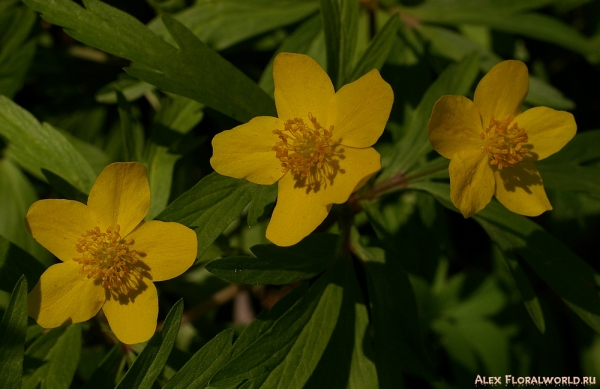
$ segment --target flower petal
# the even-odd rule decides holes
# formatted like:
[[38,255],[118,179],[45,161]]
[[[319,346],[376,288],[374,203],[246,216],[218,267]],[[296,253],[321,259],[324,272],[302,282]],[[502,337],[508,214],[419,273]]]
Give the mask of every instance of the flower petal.
[[511,115],[515,116],[521,112],[521,105],[528,92],[529,86],[528,71],[526,66],[523,62],[515,60],[508,60],[495,65],[481,80],[476,89],[474,97],[474,102],[481,114],[483,127],[487,127],[492,115],[498,120],[503,120],[506,116]]
[[495,181],[491,166],[489,164],[489,160],[486,154],[480,150],[456,153],[451,160],[449,167],[451,189],[450,194],[452,202],[461,212],[466,219],[481,210],[489,203],[494,192]]
[[105,231],[107,227],[119,224],[121,236],[125,236],[135,228],[144,218],[148,212],[150,203],[150,192],[145,165],[135,162],[113,163],[107,166],[97,178],[90,192],[88,200],[88,206],[91,213],[101,230]]
[[285,121],[296,118],[302,118],[309,124],[308,113],[312,114],[324,128],[328,128],[332,124],[327,116],[330,99],[334,97],[335,91],[330,79],[326,73],[317,62],[307,55],[287,53],[281,53],[274,59],[273,74],[275,88],[274,93],[275,101],[279,118]]
[[31,205],[26,216],[26,224],[34,239],[60,259],[63,261],[69,261],[78,255],[76,248],[77,240],[86,231],[94,228],[95,224],[86,205],[72,200],[49,199],[37,201]]
[[213,156],[210,161],[211,165],[219,174],[236,178],[244,178],[256,184],[269,185],[280,179],[283,174],[280,160],[276,156],[276,152],[272,149],[280,139],[273,131],[278,129],[283,130],[283,120],[271,117],[255,117],[249,122],[218,134],[212,140]]
[[33,317],[39,325],[45,328],[53,328],[63,325],[76,323],[85,321],[96,315],[104,303],[105,299],[105,291],[98,281],[88,279],[86,274],[79,273],[80,265],[74,261],[67,261],[49,267],[42,275],[37,284],[28,296],[28,308],[29,316]]
[[494,169],[496,184],[495,195],[499,202],[511,211],[522,215],[531,216],[537,216],[546,211],[553,209],[546,195],[541,177],[537,169],[532,161],[524,160],[514,166],[500,170]]
[[323,191],[320,195],[321,204],[326,205],[334,203],[339,204],[346,202],[351,194],[365,184],[368,179],[381,168],[379,153],[371,147],[359,149],[345,146],[339,147],[338,145],[338,150],[343,149],[344,159],[339,160],[339,168],[334,178]]
[[189,228],[181,224],[172,222],[152,221],[148,221],[143,223],[126,237],[133,239],[133,249],[140,254],[140,258],[143,263],[148,266],[152,281],[160,281],[173,278],[185,272],[194,262],[196,258],[198,244],[195,232]]
[[266,232],[266,236],[270,241],[279,246],[289,246],[297,243],[316,229],[329,213],[331,205],[326,206],[322,204],[319,193],[311,192],[307,194],[305,187],[295,187],[296,181],[291,174],[287,174],[278,182],[278,196],[276,206]]
[[344,86],[337,92],[333,101],[331,111],[335,116],[330,121],[334,126],[333,138],[337,140],[341,138],[341,143],[348,146],[362,148],[372,146],[382,134],[390,114],[394,98],[391,86],[382,79],[378,71],[374,69],[357,80]]
[[534,155],[534,160],[541,160],[557,152],[569,142],[575,135],[577,128],[573,115],[567,112],[554,110],[546,107],[537,107],[528,110],[516,117],[515,120],[521,128],[524,128],[529,138],[527,143],[534,147],[530,150]]
[[156,330],[157,325],[158,307],[158,298],[156,288],[152,282],[141,277],[135,280],[136,288],[131,290],[128,295],[117,297],[107,292],[108,295],[105,303],[103,309],[105,315],[113,332],[120,341],[127,344],[141,343],[150,339]]
[[462,151],[469,152],[469,151],[481,149],[483,142],[480,137],[482,131],[481,120],[479,112],[477,108],[473,102],[465,97],[459,96],[446,95],[440,98],[434,106],[428,125],[428,136],[433,148],[440,154],[446,158],[451,159],[453,155]]

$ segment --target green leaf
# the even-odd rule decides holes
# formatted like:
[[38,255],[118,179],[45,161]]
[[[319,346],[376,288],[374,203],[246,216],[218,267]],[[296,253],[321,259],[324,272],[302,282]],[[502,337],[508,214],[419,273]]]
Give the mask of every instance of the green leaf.
[[279,247],[273,244],[257,245],[250,248],[257,258],[249,257],[228,257],[216,260],[206,265],[206,269],[212,273],[229,281],[246,284],[267,285],[283,285],[311,278],[324,271],[328,263],[334,258],[339,244],[337,235],[329,234],[314,234],[307,237],[295,245],[288,247]]
[[29,285],[35,285],[41,275],[45,271],[45,267],[33,257],[22,249],[0,235],[0,289],[8,292],[13,289],[22,275],[26,277]]
[[519,5],[514,1],[509,3],[488,1],[484,2],[470,1],[466,2],[462,1],[447,2],[445,6],[439,2],[427,2],[420,6],[407,8],[403,8],[403,11],[423,22],[454,25],[466,24],[485,25],[497,30],[509,33],[517,34],[555,44],[584,55],[592,55],[600,48],[591,40],[581,35],[574,29],[552,17],[536,13],[518,13],[519,11],[538,7],[550,1],[541,0],[537,2],[520,2],[524,5]]
[[[35,189],[22,171],[8,158],[1,158],[0,163],[0,202],[0,234],[37,257],[45,254],[46,250],[35,241],[27,230],[23,221],[30,205],[38,199]],[[12,290],[13,283],[8,289]]]
[[[214,49],[220,51],[249,38],[299,21],[318,10],[316,2],[291,1],[239,0],[222,0],[216,3],[209,0],[202,0],[173,16],[188,28],[203,42]],[[158,18],[149,23],[148,28],[168,40],[168,33],[161,19]]]
[[600,176],[600,167],[590,164],[600,158],[600,154],[598,146],[600,143],[600,130],[595,130],[582,133],[577,135],[560,151],[556,154],[542,161],[536,162],[536,165],[544,181],[544,187],[561,191],[578,192],[585,193],[600,200],[600,181],[596,178]]
[[[480,69],[484,72],[488,72],[493,66],[502,61],[502,58],[487,48],[450,29],[442,27],[426,25],[421,25],[417,27],[419,32],[429,43],[433,52],[456,61],[462,60],[465,56],[474,51],[478,52],[481,58]],[[524,102],[532,106],[548,106],[556,109],[569,110],[573,109],[575,105],[573,101],[565,97],[558,89],[538,78],[531,75],[529,77],[529,92]]]
[[506,263],[516,287],[520,294],[526,309],[529,315],[538,329],[543,334],[546,328],[544,317],[539,300],[518,260],[512,252],[508,250],[503,251],[498,246],[494,246],[495,250],[503,259]]
[[398,27],[400,23],[400,19],[393,14],[388,20],[384,26],[378,31],[369,44],[369,45],[354,67],[351,75],[347,81],[350,82],[354,81],[371,70],[376,69],[380,70],[388,57],[396,39]]
[[110,83],[101,88],[95,95],[95,101],[106,104],[114,104],[118,103],[117,95],[117,91],[121,91],[126,100],[130,102],[136,100],[156,88],[152,85],[134,78],[126,74],[121,74],[117,80]]
[[[51,23],[65,27],[65,31],[76,39],[91,46],[134,62],[132,66],[125,69],[129,74],[167,91],[196,100],[226,115],[243,122],[247,121],[256,116],[265,115],[276,116],[273,101],[251,80],[239,70],[199,40],[184,25],[167,15],[163,15],[163,21],[178,47],[173,46],[154,33],[132,16],[97,0],[85,0],[85,8],[70,0],[24,0],[27,5],[37,11],[42,13],[42,17]],[[96,26],[91,30],[88,26]]]
[[415,296],[406,272],[402,267],[399,261],[382,249],[375,247],[366,248],[359,245],[356,234],[353,238],[353,247],[357,256],[362,259],[366,273],[369,298],[373,324],[375,359],[380,387],[385,388],[395,388],[397,384],[397,369],[428,376],[429,359],[426,353],[421,333]]
[[154,382],[161,372],[165,364],[170,353],[178,333],[183,312],[183,300],[179,300],[170,310],[161,329],[152,337],[142,352],[137,358],[131,367],[115,389],[126,389],[130,388],[143,389],[151,388]]
[[344,291],[342,305],[336,326],[326,349],[310,379],[304,387],[308,388],[320,387],[325,388],[370,389],[379,389],[376,366],[372,359],[373,353],[369,315],[356,274],[350,262],[344,268],[343,280],[341,285]]
[[[545,281],[582,320],[600,334],[600,296],[598,292],[598,286],[600,282],[600,276],[593,268],[572,252],[562,243],[531,220],[509,211],[496,201],[492,201],[486,208],[473,217],[484,229],[495,243],[503,250],[511,250],[517,254]],[[410,187],[427,191],[432,194],[452,210],[456,210],[451,204],[449,197],[449,185],[445,184],[429,182],[410,183]]]
[[[223,387],[246,380],[257,381],[251,387],[272,388],[282,387],[291,388],[302,388],[316,366],[326,346],[336,324],[342,300],[342,289],[338,284],[338,279],[341,269],[336,266],[315,282],[304,296],[297,300],[298,292],[287,296],[267,314],[257,318],[258,323],[248,330],[248,334],[261,334],[257,337],[243,334],[234,345],[234,354],[232,360],[214,376],[210,383],[211,387]],[[292,300],[293,304],[288,310],[276,309],[279,304],[286,308]]]
[[340,2],[337,0],[320,0],[321,14],[323,29],[325,36],[325,42],[327,50],[327,72],[335,87],[339,88],[340,73],[341,61],[340,55],[342,35],[341,37],[341,15]]
[[354,56],[356,51],[357,43],[359,11],[359,3],[353,0],[339,0],[340,10],[340,52],[339,56],[340,60],[337,84],[338,89],[350,81],[350,77],[353,70]]
[[25,352],[24,369],[25,371],[22,383],[22,389],[36,389],[41,382],[41,389],[66,389],[70,388],[79,361],[81,350],[81,324],[75,324],[67,327],[61,327],[54,329],[38,338]]
[[27,330],[27,295],[28,289],[26,277],[22,276],[13,290],[7,308],[0,323],[0,387],[5,388],[19,388],[21,385],[21,379],[23,371],[24,346]]
[[11,98],[20,90],[25,80],[25,77],[34,57],[36,50],[36,39],[28,39],[37,19],[35,13],[25,7],[18,5],[13,5],[3,9],[0,13],[0,25],[6,26],[0,34],[0,94],[5,96]]
[[[261,88],[270,95],[273,95],[274,87],[272,72],[273,68],[273,62],[276,55],[282,52],[309,54],[310,50],[315,44],[317,37],[322,37],[322,28],[321,15],[318,14],[303,23],[292,33],[284,40],[262,73],[259,83]],[[325,61],[321,61],[313,55],[312,57],[325,69]]]
[[0,134],[9,141],[9,156],[38,178],[43,179],[42,168],[52,172],[61,177],[83,193],[88,193],[94,183],[96,175],[90,165],[83,157],[62,134],[47,123],[41,124],[28,112],[4,96],[0,96]]
[[156,219],[164,221],[173,221],[181,223],[195,230],[198,236],[198,257],[201,257],[204,252],[230,223],[235,220],[251,200],[254,192],[258,186],[242,179],[235,179],[211,173],[193,187],[170,204]]
[[276,183],[272,185],[267,185],[261,186],[256,190],[256,194],[254,195],[248,211],[248,215],[247,217],[249,227],[255,225],[262,219],[267,217],[272,210],[278,193],[278,187]]
[[201,348],[168,382],[163,388],[166,389],[185,389],[204,388],[215,373],[230,361],[233,337],[233,329],[227,329],[219,334]]
[[479,56],[475,53],[471,53],[458,63],[448,66],[428,89],[419,104],[406,123],[404,131],[405,135],[394,147],[393,153],[388,167],[384,170],[379,178],[380,181],[386,180],[399,173],[405,173],[418,162],[419,158],[427,154],[432,148],[427,137],[427,124],[434,106],[438,99],[445,95],[464,95],[469,91],[478,73],[479,65]]
[[124,356],[119,345],[115,345],[106,355],[95,370],[82,389],[103,389],[109,387],[115,387],[117,376],[119,373],[121,367],[120,362],[123,361]]
[[142,162],[142,153],[144,146],[144,136],[143,129],[133,114],[131,107],[128,102],[120,91],[117,92],[119,116],[120,118],[122,135],[123,139],[123,143],[125,150],[125,161],[133,161]]

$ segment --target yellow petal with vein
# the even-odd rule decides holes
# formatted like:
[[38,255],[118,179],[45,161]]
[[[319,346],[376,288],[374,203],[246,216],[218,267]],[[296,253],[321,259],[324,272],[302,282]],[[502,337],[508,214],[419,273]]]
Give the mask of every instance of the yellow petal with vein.
[[577,128],[573,115],[567,112],[554,110],[546,107],[537,107],[528,110],[520,115],[516,117],[514,121],[518,123],[519,127],[524,128],[529,138],[527,144],[532,145],[531,151],[535,160],[541,160],[557,152],[565,146],[575,135]]
[[428,136],[433,148],[440,154],[449,159],[455,154],[463,151],[468,152],[479,149],[484,145],[480,135],[483,130],[481,124],[481,120],[479,112],[474,103],[470,100],[462,96],[457,96],[447,95],[440,98],[434,106],[428,125]]
[[194,262],[196,258],[198,244],[195,232],[182,224],[172,222],[152,221],[148,221],[143,223],[131,233],[127,237],[133,239],[132,247],[139,255],[140,260],[147,266],[148,266],[152,281],[159,281],[171,279],[185,272]]
[[383,132],[391,111],[394,98],[391,86],[382,79],[378,71],[374,69],[357,80],[341,88],[336,94],[332,102],[331,112],[335,115],[329,121],[334,124],[333,140],[341,139],[343,145],[360,148],[372,146],[379,138]]
[[323,127],[328,128],[332,124],[328,114],[329,101],[335,94],[333,84],[326,73],[317,62],[307,55],[287,53],[281,53],[274,59],[273,73],[275,89],[274,93],[278,116],[281,120],[288,120],[300,117],[308,123],[308,113],[312,114]]
[[105,291],[101,284],[93,279],[88,279],[86,274],[79,273],[81,266],[72,260],[50,266],[42,275],[37,284],[28,296],[28,308],[29,316],[33,317],[39,325],[45,328],[51,328],[85,321],[96,315],[104,303],[105,299]]
[[273,134],[273,130],[283,130],[283,120],[271,117],[256,117],[249,122],[218,134],[212,140],[213,156],[210,161],[211,165],[219,174],[236,178],[244,178],[253,183],[265,185],[271,185],[283,176],[281,162],[277,157],[273,148],[279,140],[278,136]]
[[143,278],[139,278],[134,281],[136,287],[130,290],[128,295],[115,298],[113,294],[107,297],[103,310],[109,323],[110,327],[118,339],[122,342],[128,344],[134,344],[144,342],[151,338],[155,331],[157,326],[158,306],[157,290],[152,282]]
[[69,261],[79,256],[76,250],[77,239],[86,231],[94,228],[95,224],[86,205],[72,200],[50,199],[38,201],[31,205],[26,216],[26,224],[34,239],[60,259],[63,261]]
[[149,210],[150,200],[150,192],[145,165],[135,162],[127,163],[113,163],[107,166],[98,177],[90,192],[88,200],[88,207],[97,224],[103,232],[110,226],[120,225],[120,235],[124,236],[134,229],[144,218]]
[[306,187],[295,187],[296,182],[292,175],[288,173],[278,182],[278,199],[271,219],[266,232],[266,236],[270,241],[279,246],[289,246],[297,243],[312,232],[318,227],[328,214],[331,207],[323,205],[319,194],[314,192],[306,193]]
[[498,120],[503,120],[506,116],[511,115],[515,116],[520,113],[522,103],[528,93],[529,85],[528,71],[526,66],[523,62],[515,60],[508,60],[495,65],[482,79],[477,86],[474,97],[474,102],[481,114],[484,129],[488,125],[492,115]]
[[531,216],[537,216],[546,211],[553,209],[546,195],[541,177],[537,169],[534,165],[532,161],[524,160],[514,166],[495,171],[496,188],[495,195],[499,202],[511,211],[522,215]]
[[451,160],[449,167],[450,181],[451,188],[450,193],[451,199],[453,203],[461,212],[466,219],[481,210],[489,203],[494,192],[495,181],[491,166],[489,166],[489,159],[486,153],[479,150],[456,153]]
[[365,184],[368,179],[381,168],[379,152],[372,148],[367,148],[359,149],[346,146],[337,146],[336,151],[343,150],[344,159],[339,159],[339,168],[335,170],[335,175],[324,190],[320,196],[322,205],[329,205],[333,203],[340,204],[346,202],[351,194]]

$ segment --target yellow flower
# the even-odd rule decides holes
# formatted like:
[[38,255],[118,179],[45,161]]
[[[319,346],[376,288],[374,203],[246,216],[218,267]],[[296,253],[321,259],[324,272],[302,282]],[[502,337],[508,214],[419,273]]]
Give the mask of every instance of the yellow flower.
[[87,206],[75,201],[54,199],[37,201],[29,208],[26,218],[28,228],[35,239],[63,262],[47,268],[28,297],[28,313],[45,329],[89,320],[102,308],[111,328],[119,340],[128,344],[143,342],[152,336],[156,328],[158,309],[157,290],[152,282],[170,279],[181,274],[193,264],[197,251],[197,238],[192,230],[180,224],[157,221],[143,221],[148,211],[150,203],[150,193],[145,167],[138,163],[113,163],[105,168],[96,181],[89,195]]
[[214,152],[210,164],[219,174],[236,178],[244,178],[256,184],[270,185],[278,181],[278,200],[265,236],[279,246],[288,246],[296,243],[309,234],[325,219],[334,203],[338,204],[346,202],[351,194],[365,184],[369,177],[380,169],[380,156],[372,147],[384,130],[393,102],[392,88],[382,79],[377,70],[373,70],[354,82],[344,86],[336,93],[328,76],[314,60],[305,55],[282,53],[275,58],[273,72],[275,88],[275,100],[278,117],[256,117],[249,122],[218,134],[212,142]]
[[576,124],[572,115],[563,111],[558,111],[545,107],[536,107],[521,113],[521,106],[529,87],[527,66],[520,61],[510,60],[496,65],[482,79],[475,90],[474,102],[462,96],[444,96],[436,102],[428,126],[428,135],[433,148],[444,157],[451,159],[449,167],[451,200],[465,218],[474,215],[489,203],[493,194],[507,208],[513,212],[529,216],[536,216],[552,208],[544,190],[543,183],[534,161],[543,159],[557,152],[575,136]]

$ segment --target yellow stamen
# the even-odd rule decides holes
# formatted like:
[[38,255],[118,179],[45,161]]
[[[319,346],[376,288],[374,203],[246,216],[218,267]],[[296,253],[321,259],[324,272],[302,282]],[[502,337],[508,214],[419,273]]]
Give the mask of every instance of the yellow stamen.
[[520,128],[516,122],[510,125],[515,116],[507,116],[503,121],[497,120],[492,116],[488,128],[481,132],[480,136],[484,143],[482,150],[488,154],[491,165],[496,165],[500,171],[504,167],[511,167],[523,160],[523,155],[528,151],[522,146],[529,140],[524,128]]
[[138,262],[138,253],[130,248],[133,243],[132,239],[123,239],[120,235],[120,226],[116,224],[116,227],[109,226],[104,234],[97,225],[94,229],[86,231],[78,241],[76,245],[76,251],[83,255],[78,258],[73,258],[74,261],[82,265],[80,273],[84,274],[87,273],[87,278],[101,279],[102,286],[109,290],[120,288],[124,285],[123,278],[132,271],[133,266]]
[[314,189],[323,182],[325,177],[332,178],[337,170],[337,164],[331,158],[343,151],[335,151],[338,142],[332,139],[334,129],[333,125],[328,129],[323,128],[309,112],[308,117],[312,124],[312,128],[300,118],[284,121],[284,130],[273,130],[274,134],[278,135],[280,141],[272,147],[281,163],[283,173],[290,171],[298,180],[308,180],[308,186]]

